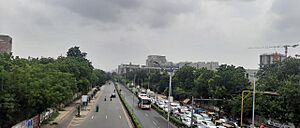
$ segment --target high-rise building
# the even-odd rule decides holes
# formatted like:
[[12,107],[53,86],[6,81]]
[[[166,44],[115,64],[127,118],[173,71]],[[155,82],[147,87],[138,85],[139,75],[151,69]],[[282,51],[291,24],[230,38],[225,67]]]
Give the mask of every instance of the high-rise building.
[[10,36],[6,35],[0,35],[0,53],[6,53],[10,54],[12,51],[11,52],[12,48],[12,38]]
[[276,63],[279,62],[284,61],[282,60],[286,59],[286,56],[282,54],[275,52],[277,53],[268,54],[264,54],[260,55],[260,68],[264,68]]
[[167,63],[166,57],[165,56],[155,55],[149,55],[146,61],[146,66],[151,67],[157,67],[158,65],[153,62],[158,62],[161,66],[165,66]]

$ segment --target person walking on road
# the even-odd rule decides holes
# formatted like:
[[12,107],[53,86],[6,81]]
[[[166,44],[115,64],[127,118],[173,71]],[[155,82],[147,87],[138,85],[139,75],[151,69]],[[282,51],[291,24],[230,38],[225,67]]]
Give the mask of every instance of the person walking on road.
[[96,112],[100,111],[99,110],[99,104],[97,104],[96,107]]

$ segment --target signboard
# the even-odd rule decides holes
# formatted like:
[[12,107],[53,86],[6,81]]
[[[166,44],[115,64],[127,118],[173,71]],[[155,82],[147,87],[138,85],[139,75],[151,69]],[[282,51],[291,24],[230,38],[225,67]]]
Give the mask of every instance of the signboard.
[[38,128],[39,126],[40,121],[40,117],[41,116],[37,115],[33,117],[32,120],[32,124],[33,128]]
[[171,103],[172,101],[173,103],[173,96],[170,96],[169,98]]
[[28,119],[30,120],[26,120],[26,127],[29,128],[33,128],[33,123],[32,119]]
[[82,97],[81,101],[83,102],[87,102],[88,100],[88,96],[86,95],[82,95]]

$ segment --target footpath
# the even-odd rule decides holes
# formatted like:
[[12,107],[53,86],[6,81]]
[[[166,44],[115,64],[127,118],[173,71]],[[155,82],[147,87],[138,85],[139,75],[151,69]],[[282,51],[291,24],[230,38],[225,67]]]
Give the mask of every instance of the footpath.
[[80,116],[75,116],[71,121],[67,127],[69,128],[73,128],[79,126],[81,123],[82,122],[84,121],[90,112],[95,110],[94,107],[95,109],[95,104],[98,100],[100,97],[100,93],[101,95],[102,91],[98,91],[95,96],[95,97],[91,99],[91,100],[86,107],[82,107],[80,112]]
[[59,115],[52,121],[45,125],[41,126],[41,128],[64,128],[68,127],[69,128],[78,126],[85,118],[94,107],[96,102],[100,96],[101,90],[95,94],[94,98],[92,98],[86,107],[81,107],[80,114],[80,116],[76,116],[77,112],[77,107],[80,103],[81,105],[81,99],[75,101],[68,106],[64,108],[63,107],[63,111],[58,111],[59,113]]

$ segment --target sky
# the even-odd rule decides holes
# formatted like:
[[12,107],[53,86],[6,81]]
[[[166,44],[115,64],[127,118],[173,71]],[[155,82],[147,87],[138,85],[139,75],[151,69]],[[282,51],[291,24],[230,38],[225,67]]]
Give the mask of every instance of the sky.
[[[284,48],[268,49],[249,49],[249,47],[257,47],[291,45],[300,43],[300,0],[243,0],[0,0],[0,34],[10,35],[13,39],[13,55],[27,58],[28,56],[35,57],[56,57],[61,55],[65,56],[68,49],[74,46],[79,46],[82,52],[87,52],[87,58],[92,61],[94,67],[107,71],[111,71],[117,68],[118,64],[125,63],[144,64],[148,55],[162,55],[166,56],[168,61],[178,62],[183,61],[191,61],[195,62],[202,61],[216,61],[222,64],[230,64],[247,68],[258,68],[259,58],[259,54],[278,52],[284,54]],[[288,55],[293,56],[300,53],[300,47],[289,48]]]

